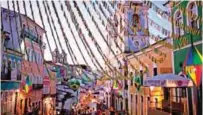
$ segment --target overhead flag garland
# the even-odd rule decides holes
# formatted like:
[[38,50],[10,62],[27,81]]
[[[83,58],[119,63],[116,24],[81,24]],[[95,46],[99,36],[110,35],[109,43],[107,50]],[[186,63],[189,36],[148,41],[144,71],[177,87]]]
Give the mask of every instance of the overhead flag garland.
[[[92,39],[92,40],[96,47],[98,51],[98,53],[99,51],[101,55],[103,59],[103,60],[107,60],[104,62],[107,62],[107,67],[108,65],[109,69],[113,71],[110,66],[111,65],[109,60],[108,59],[105,55],[103,55],[101,48],[92,34],[89,28],[86,24],[86,21],[85,21],[83,16],[81,14],[80,16],[82,19],[85,26],[89,33],[89,34]],[[100,33],[103,38],[103,39],[107,45],[108,47],[108,44],[106,40],[100,30],[99,28],[96,29],[99,29],[97,30],[101,32]],[[79,13],[80,15],[81,13],[81,12],[78,7],[76,2],[74,2],[75,6]],[[98,27],[98,25],[95,21],[93,16],[92,15],[92,19],[95,25],[97,25],[97,27]],[[121,77],[122,75],[123,74],[119,73],[119,71],[115,70],[120,74],[118,75],[122,78],[125,78],[125,76]],[[116,57],[115,53],[114,55],[117,60],[118,61],[119,61]],[[111,49],[110,46],[109,48]],[[112,51],[113,53],[113,50]]]
[[[89,65],[85,57],[84,56],[83,52],[82,52],[80,47],[77,41],[72,29],[71,28],[70,24],[65,12],[62,4],[60,0],[59,3],[60,1],[61,10],[63,11],[64,15],[65,18],[67,23],[68,27],[70,30],[75,42],[78,49],[79,49],[80,53],[81,54],[83,59],[87,65]],[[101,72],[92,59],[91,57],[91,60],[93,64],[96,68],[97,70]],[[89,56],[92,56],[88,53],[90,52],[87,52]]]
[[[82,16],[81,12],[79,12],[80,9],[78,7],[75,3],[77,2],[73,2],[85,26],[87,30],[88,32],[89,30],[89,36],[92,40],[96,47],[98,51],[101,55],[103,59],[106,63],[109,68],[112,68],[110,63],[107,59],[102,51],[101,47],[99,45],[93,37],[93,36],[89,28],[88,28],[86,20]],[[74,56],[73,50],[71,48],[69,43],[67,39],[67,37],[64,33],[64,31],[58,15],[56,15],[58,22],[59,25],[66,43],[67,48],[71,56],[71,58],[74,64],[78,63],[76,56]],[[95,11],[97,11],[96,7],[94,3],[96,3],[97,4],[99,9],[102,13],[107,21],[107,22],[111,24],[111,22],[109,22],[107,15],[106,15],[104,10],[106,10],[102,8],[105,7],[108,12],[112,15],[112,10],[111,12],[109,5],[108,7],[108,3],[103,2],[99,2],[97,1],[93,3],[93,7]],[[157,63],[161,63],[166,56],[166,54],[159,50],[155,48],[154,47],[153,51],[160,56],[162,56],[164,57],[158,60],[153,56],[148,54],[145,50],[141,49],[139,50],[145,55],[149,57],[153,62]],[[92,20],[95,24],[96,28],[97,28],[99,33],[101,34],[102,38],[105,38],[102,32],[99,27],[97,22],[96,22],[94,17],[89,10],[89,9],[85,4],[85,7],[87,10]],[[147,68],[145,64],[137,57],[135,55],[135,57],[142,67]],[[78,30],[79,23],[74,23],[79,34],[83,34],[80,27]],[[47,13],[51,14],[48,4],[45,8],[47,7],[48,11]],[[119,37],[122,42],[123,40],[119,34],[118,33],[118,37]],[[56,30],[56,26],[55,28],[52,20],[52,24],[55,30]],[[61,46],[60,40],[58,40],[60,46]],[[76,18],[75,17],[73,22],[75,22]],[[155,23],[151,20],[150,19],[151,23]],[[130,64],[133,68],[133,65],[129,63],[129,66]],[[32,5],[30,4],[31,9],[32,9]],[[32,15],[34,15],[33,11],[32,10]],[[54,2],[52,2],[52,5],[54,5]],[[56,11],[56,8],[54,8],[54,11]],[[133,52],[131,52],[133,56],[134,56]],[[101,14],[100,16],[98,12],[99,17],[101,17]],[[116,46],[119,47],[118,43]],[[25,6],[25,2],[23,5]],[[118,62],[121,62],[118,60],[117,58]],[[57,14],[57,12],[54,13]],[[49,17],[52,18],[52,16]],[[53,40],[56,41],[58,41],[57,40]],[[71,17],[72,19],[72,14]],[[105,42],[108,44],[106,41]],[[57,44],[56,42],[54,43]],[[92,61],[93,62],[96,60]],[[127,61],[129,62],[128,59]],[[105,25],[104,23],[103,25]],[[84,38],[84,35],[83,36]]]
[[[104,11],[101,5],[99,4],[97,3],[99,2],[95,2],[98,4],[100,10],[108,22],[113,28],[114,32],[116,32],[120,40],[124,43],[123,38],[122,39],[121,35],[118,34],[113,25],[111,21],[110,23],[110,20],[109,20],[104,12]],[[141,62],[134,54],[134,52],[130,53],[133,55],[136,60],[138,60],[138,61],[141,65],[142,67],[147,68],[144,63]],[[139,71],[135,69],[135,67],[130,63],[129,63],[131,67],[139,73]],[[121,51],[123,50],[119,47],[117,48]],[[93,5],[95,4],[93,3],[92,3]]]
[[168,21],[168,19],[171,15],[171,14],[168,8],[168,11],[164,11],[151,1],[144,1],[145,5],[146,5],[150,8],[151,8],[164,19],[167,19]]
[[156,30],[157,28],[157,31],[161,32],[163,35],[168,36],[170,35],[170,31],[167,30],[157,23],[152,20],[153,19],[148,18],[148,21],[149,25],[153,26]]
[[[65,2],[65,4],[67,8],[67,9],[69,12],[72,20],[75,26],[79,36],[80,36],[80,38],[83,43],[83,44],[87,44],[86,38],[85,37],[76,19],[74,12],[72,10],[71,6],[69,2]],[[89,53],[89,55],[93,57],[93,60],[94,58],[96,62],[100,68],[104,73],[106,75],[109,77],[108,73],[106,72],[105,71],[101,65],[99,63],[97,59],[95,59],[95,55],[94,54],[88,45],[84,45],[86,49]],[[89,50],[87,50],[88,47]]]
[[[50,37],[54,37],[52,40],[48,39],[47,33],[45,31],[45,35],[53,61],[53,56],[52,47],[56,47],[56,51],[65,52],[62,45],[64,45],[63,41],[65,42],[66,48],[71,61],[73,64],[67,62],[63,63],[60,61],[59,63],[48,61],[46,63],[43,56],[42,64],[50,63],[48,70],[46,65],[42,67],[46,72],[46,77],[48,72],[56,73],[56,75],[51,75],[57,77],[59,71],[62,79],[66,79],[61,84],[65,85],[58,91],[63,94],[57,97],[62,97],[62,109],[66,104],[68,95],[74,97],[74,95],[67,94],[67,88],[78,94],[82,88],[89,90],[88,93],[90,99],[88,99],[89,102],[96,102],[99,100],[90,100],[95,99],[94,95],[100,94],[100,92],[92,92],[92,90],[102,90],[100,89],[96,89],[97,82],[102,82],[99,84],[103,87],[107,86],[108,89],[103,88],[102,91],[107,91],[109,95],[113,90],[113,94],[117,93],[118,98],[129,95],[124,91],[126,88],[126,82],[131,80],[131,84],[135,85],[136,88],[135,93],[143,94],[144,91],[142,86],[144,75],[148,77],[148,73],[152,63],[153,62],[157,64],[163,63],[166,58],[168,60],[166,51],[166,53],[162,51],[162,46],[173,49],[182,47],[180,46],[174,46],[168,41],[169,37],[167,37],[162,40],[153,34],[149,35],[149,30],[138,27],[134,27],[129,24],[119,27],[120,20],[113,20],[117,23],[114,23],[111,19],[117,19],[113,16],[114,12],[109,8],[113,6],[113,10],[116,3],[100,1],[91,2],[93,6],[94,13],[90,11],[90,6],[84,1],[80,3],[75,1],[65,1],[65,4],[59,0],[60,6],[53,1],[49,3],[46,1],[42,1],[41,7],[38,1],[36,2],[42,24],[44,29],[50,29],[51,31]],[[194,83],[196,87],[200,88],[202,77],[202,66],[203,56],[193,44],[189,50],[183,66],[184,71]],[[137,45],[140,48],[136,51],[131,51],[127,52],[123,51],[123,46],[126,42],[126,38],[122,37],[132,33],[132,36],[136,36],[138,31],[146,32],[146,35],[137,36],[148,45],[144,47],[140,47],[141,45]],[[33,84],[30,79],[39,73],[34,73],[32,69],[31,72],[34,76],[31,77],[26,74],[23,78],[22,83],[20,83],[20,91],[24,94],[29,95],[39,81],[37,75],[37,81]],[[74,66],[80,65],[79,61],[80,57],[77,56],[71,41],[66,34],[66,29],[68,29],[73,37],[75,42],[85,63],[85,67],[82,64],[81,68],[88,68],[87,71],[83,72],[73,67],[69,68],[69,65]],[[102,25],[107,28],[112,28],[113,32],[108,30],[108,34],[113,33],[112,40],[114,44],[109,45],[109,42],[106,37],[105,33],[99,25],[100,24],[96,18],[98,18]],[[149,24],[154,25],[159,32],[163,32],[164,35],[168,36],[169,32],[160,25],[149,18]],[[92,70],[87,66],[91,66],[89,62],[101,73],[100,77],[96,77],[97,75],[87,72]],[[109,51],[110,56],[105,55],[104,48],[100,42],[98,42],[97,37],[102,38]],[[29,5],[31,12],[33,23],[35,23],[35,13],[31,1],[29,1]],[[181,27],[192,33],[195,32],[197,36],[200,31],[193,30],[189,27],[181,25]],[[150,37],[158,43],[151,45],[144,37]],[[77,71],[78,75],[75,74],[67,77],[65,73],[67,70],[71,72],[73,71]],[[23,6],[26,17],[27,15],[27,5],[23,0]],[[156,6],[155,9],[161,15],[166,12],[161,11]],[[48,26],[46,27],[44,20],[46,17],[48,21]],[[79,35],[80,43],[81,41],[83,46],[81,47],[77,39]],[[32,62],[39,68],[36,59]],[[167,71],[172,68],[163,68],[164,73]],[[53,39],[55,45],[51,47],[50,44]],[[105,80],[112,80],[103,86]],[[40,49],[40,53],[44,56],[44,50]],[[130,72],[131,70],[137,73],[133,76]],[[113,62],[111,62],[110,57],[113,53]],[[55,56],[61,56],[60,53],[55,53]],[[95,31],[99,33],[99,37],[95,35]],[[20,11],[20,6],[17,1],[19,13]],[[31,58],[36,58],[35,52]],[[105,68],[99,61],[104,62]],[[93,27],[88,24],[94,22]],[[121,51],[122,55],[117,55],[119,51]],[[114,45],[118,48],[113,51]],[[181,37],[174,36],[176,40]],[[66,24],[61,20],[66,19]],[[88,13],[89,17],[86,17],[85,13]],[[20,18],[20,26],[23,25]],[[36,27],[35,28],[36,33],[38,37],[38,34]],[[94,52],[92,46],[97,49]],[[24,55],[28,55],[28,61],[30,61],[28,53]],[[27,20],[25,24],[30,25]],[[124,81],[125,87],[121,85]],[[14,2],[12,2],[14,9],[15,10]],[[28,102],[35,102],[35,99]],[[136,41],[131,40],[136,45]],[[60,63],[60,67],[55,66]],[[96,11],[97,16],[93,15]],[[31,45],[34,51],[33,44],[29,44]],[[40,7],[44,10],[42,13]],[[64,17],[61,18],[61,12]],[[152,4],[148,3],[148,5],[153,6]],[[109,18],[109,14],[113,18]],[[12,21],[10,17],[8,21]],[[63,28],[65,24],[67,28]],[[26,36],[22,35],[22,39]],[[87,52],[87,56],[83,55]],[[143,56],[147,58],[139,58]],[[148,59],[146,63],[144,59]],[[63,70],[59,69],[63,66]],[[88,57],[90,60],[86,61]],[[123,19],[128,22],[129,20]],[[64,4],[66,8],[64,10]],[[43,13],[46,15],[43,17]],[[187,37],[183,37],[185,40]],[[26,46],[24,50],[27,50]],[[60,8],[61,11],[57,10]],[[160,43],[161,45],[156,45]],[[75,36],[76,33],[78,36]],[[88,94],[84,91],[85,94]],[[81,4],[84,9],[83,10]],[[122,7],[122,11],[124,11]],[[11,30],[11,23],[10,28]]]
[[[115,52],[112,50],[111,46],[108,45],[107,41],[101,31],[99,27],[94,18],[94,16],[92,16],[92,15],[89,10],[89,9],[86,4],[87,3],[83,2],[84,5],[87,10],[87,11],[89,14],[97,29],[105,42],[105,43],[110,50],[113,54],[118,63],[121,64],[121,63],[116,56]],[[107,63],[108,65],[108,62]],[[120,75],[121,75],[121,74],[120,73]]]
[[[147,54],[148,56],[153,62],[158,63],[158,62],[161,63],[163,62],[163,58],[161,58],[158,60],[153,56],[152,56],[149,54]],[[131,53],[136,60],[137,58],[137,60],[144,68],[148,68],[142,63],[144,62],[142,62],[135,56],[133,51],[131,51]],[[105,17],[106,17],[106,16],[100,4],[99,5],[97,1],[97,5],[98,4],[101,11]],[[123,43],[125,44],[122,37],[118,34],[118,36]],[[147,49],[142,50],[144,49],[142,48],[139,50],[144,53],[146,56],[145,50]],[[111,21],[110,23],[108,19],[107,21],[112,25],[110,26],[114,26],[111,24]],[[127,25],[131,27],[133,26],[130,26],[129,24]],[[133,28],[134,28],[135,27],[133,27]],[[114,29],[114,31],[115,31],[115,30]],[[121,50],[121,49],[120,48],[120,50]]]

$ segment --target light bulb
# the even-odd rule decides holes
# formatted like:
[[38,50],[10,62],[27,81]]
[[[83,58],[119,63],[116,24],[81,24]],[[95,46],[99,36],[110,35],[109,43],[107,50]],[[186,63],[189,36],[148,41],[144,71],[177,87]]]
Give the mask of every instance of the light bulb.
[[150,87],[151,92],[154,88],[154,86],[150,86]]

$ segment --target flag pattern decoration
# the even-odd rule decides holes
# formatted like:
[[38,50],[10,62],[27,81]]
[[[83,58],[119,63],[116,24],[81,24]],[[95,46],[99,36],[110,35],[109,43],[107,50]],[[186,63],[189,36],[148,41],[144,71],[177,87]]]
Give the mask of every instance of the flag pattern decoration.
[[121,83],[117,80],[114,80],[113,83],[113,87],[114,91],[117,95],[122,96],[122,87]]
[[199,87],[201,83],[202,75],[202,61],[203,57],[202,56],[198,50],[195,46],[191,46],[191,48],[190,48],[184,63],[184,66],[182,67],[185,67],[185,75],[186,73],[189,77],[194,83],[197,87]]
[[119,82],[118,80],[114,80],[113,83],[113,89],[118,90],[122,88],[122,86]]
[[135,84],[136,89],[137,87],[137,91],[140,91],[141,83],[141,79],[139,75],[135,75],[133,79],[133,80]]
[[29,76],[28,75],[26,79],[23,83],[23,90],[25,93],[29,93],[32,89],[32,83],[30,79],[29,80]]

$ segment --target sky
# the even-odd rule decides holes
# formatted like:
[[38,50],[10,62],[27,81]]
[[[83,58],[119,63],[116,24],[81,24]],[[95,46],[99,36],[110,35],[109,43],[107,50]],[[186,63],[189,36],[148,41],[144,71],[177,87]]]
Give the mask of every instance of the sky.
[[[78,49],[68,26],[66,22],[66,20],[60,7],[60,2],[56,1],[54,1],[55,4],[63,27],[66,35],[79,63],[80,64],[85,64],[84,60],[82,58],[81,54]],[[83,16],[87,22],[90,29],[93,34],[93,35],[99,44],[102,49],[102,50],[105,54],[108,50],[106,45],[103,39],[97,30],[95,25],[89,15],[85,7],[81,1],[77,1],[77,3],[79,7],[82,12]],[[88,31],[86,30],[82,21],[77,12],[75,7],[73,6],[73,2],[70,2],[71,5],[77,20],[78,21],[81,28],[89,45],[96,57],[100,64],[104,67],[104,62],[98,51],[88,35]],[[87,60],[88,64],[92,69],[96,69],[86,51],[79,37],[75,27],[71,19],[70,14],[67,10],[64,1],[62,1],[62,4],[64,8],[73,32],[86,60]],[[48,2],[52,14],[51,14],[54,20],[57,31],[59,35],[60,42],[62,43],[62,48],[64,49],[67,54],[67,60],[69,64],[73,64],[67,49],[62,32],[59,25],[52,5],[51,2]],[[40,5],[40,8],[42,12],[43,18],[43,20],[45,24],[45,29],[47,33],[49,42],[51,45],[51,51],[53,51],[56,47],[49,25],[42,1],[39,1]],[[106,38],[107,32],[99,19],[99,17],[94,10],[93,7],[90,2],[86,2],[91,12],[99,26],[99,27],[103,33],[103,34]],[[33,7],[35,19],[36,23],[43,27],[42,25],[42,21],[40,18],[38,7],[36,3],[36,1],[31,1]],[[45,60],[52,60],[51,56],[50,49],[49,49],[45,35],[44,34],[43,41],[45,42],[46,46],[45,52],[44,57],[45,55]],[[26,7],[27,15],[32,19],[31,11],[29,2],[27,0],[26,3]],[[19,1],[20,9],[20,13],[24,14],[24,10],[23,3],[22,1]],[[5,0],[1,2],[2,7],[7,8],[8,8],[8,4]],[[106,21],[102,13],[99,9],[98,5],[96,5],[97,10],[100,12],[101,17],[105,22],[106,25]],[[166,1],[152,1],[159,6],[160,6]],[[9,5],[11,10],[13,10],[13,5],[11,1],[10,0]],[[109,16],[110,16],[109,12],[106,10],[104,10],[108,17]],[[153,16],[153,18],[158,18],[157,16]],[[54,31],[54,35],[56,38],[56,34]],[[111,11],[115,11],[113,10],[111,6]],[[61,48],[59,47],[60,52],[61,52]],[[57,45],[59,46],[59,44],[57,41]],[[107,2],[110,7],[111,5]],[[16,2],[15,3],[15,7],[16,5],[17,6]],[[101,6],[105,9],[103,5]],[[16,11],[17,11],[17,7],[16,6]],[[51,22],[52,27],[53,29],[53,26]],[[101,2],[98,3],[102,4]]]
[[[62,11],[60,7],[60,2],[56,1],[54,1],[61,21],[67,37],[75,55],[77,59],[80,64],[85,64],[85,63],[77,47],[69,28],[68,27],[64,16]],[[82,2],[81,1],[77,1],[79,7],[85,19],[88,23],[88,25],[95,38],[104,52],[104,54],[107,49],[107,46],[106,46],[104,41],[101,36],[97,30],[95,25],[89,15]],[[78,14],[75,7],[73,6],[73,2],[70,2],[71,5],[81,28],[82,28],[82,32],[83,32],[90,47],[91,48],[100,64],[104,67],[104,62],[90,38],[89,38],[87,30],[85,29],[81,19]],[[79,37],[75,27],[71,20],[70,15],[66,8],[65,3],[63,0],[62,3],[64,8],[73,32],[86,60],[87,60],[89,66],[90,66],[94,69],[96,69],[91,61],[91,60],[86,51]],[[51,2],[48,2],[52,14],[51,14],[54,20],[57,31],[59,35],[60,42],[62,43],[62,47],[65,51],[67,54],[67,60],[69,64],[73,64],[67,49],[62,32],[59,25],[57,21],[57,17],[56,16],[53,8]],[[53,36],[52,36],[50,28],[44,8],[42,1],[39,1],[40,5],[40,8],[42,12],[43,18],[45,25],[45,29],[47,33],[49,42],[51,45],[51,50],[53,51],[56,47]],[[99,20],[98,16],[93,9],[93,8],[90,2],[86,2],[91,12],[99,26],[105,37],[107,33],[105,29],[102,25],[100,20]],[[36,23],[40,25],[42,28],[42,22],[40,18],[38,7],[35,1],[30,2],[32,3],[35,19]],[[45,53],[44,55],[46,60],[52,60],[51,56],[50,49],[49,49],[45,35],[44,34],[43,41],[45,42],[46,46]],[[32,19],[31,11],[29,2],[27,0],[26,3],[26,7],[27,15]],[[20,13],[24,14],[24,10],[23,3],[22,1],[19,1],[20,9]],[[8,4],[5,0],[1,2],[2,7],[7,8],[8,8]],[[9,5],[11,10],[13,10],[13,5],[11,1],[10,0]],[[106,9],[105,12],[108,16],[110,15]],[[59,45],[59,42],[57,42],[60,52],[61,52]],[[105,20],[104,16],[102,16],[103,20]],[[16,1],[14,6],[17,6]],[[56,34],[54,31],[54,33],[56,39]],[[98,6],[96,4],[97,8],[98,10]],[[17,11],[17,7],[16,8],[15,10]],[[100,14],[102,14],[101,11]],[[53,29],[53,24],[52,27]]]

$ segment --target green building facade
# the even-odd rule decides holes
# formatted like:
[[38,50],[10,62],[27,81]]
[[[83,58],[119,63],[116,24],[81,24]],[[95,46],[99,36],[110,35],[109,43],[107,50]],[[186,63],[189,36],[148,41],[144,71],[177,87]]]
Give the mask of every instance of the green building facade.
[[[174,35],[180,35],[178,36],[180,37],[173,38],[174,52],[174,70],[175,74],[178,74],[182,69],[182,67],[180,65],[181,62],[183,64],[186,57],[187,57],[187,53],[191,45],[191,38],[192,40],[194,45],[199,51],[202,55],[202,13],[202,8],[201,1],[182,1],[180,2],[176,2],[172,8],[172,12],[171,13],[173,17],[172,20],[172,34]],[[179,24],[181,29],[179,34],[178,33],[179,30],[177,29],[178,25],[179,22]],[[190,16],[191,12],[193,15],[193,16],[190,20],[191,14]],[[181,25],[183,26],[185,27],[181,27]],[[180,14],[177,13],[181,12],[180,13]],[[191,21],[194,20],[193,22]]]
[[[172,36],[176,36],[173,39],[174,50],[173,54],[174,58],[174,63],[173,61],[174,67],[174,73],[177,74],[181,73],[183,71],[184,61],[186,60],[187,54],[188,53],[192,43],[197,48],[201,55],[202,55],[202,41],[203,33],[202,35],[203,30],[202,23],[202,13],[203,13],[201,1],[175,1],[177,2],[172,2],[174,3],[171,12],[171,16],[173,16],[172,21]],[[188,104],[187,110],[187,114],[192,115],[202,113],[202,110],[199,108],[202,108],[202,104],[200,104],[201,100],[198,99],[198,95],[202,96],[201,90],[199,94],[196,92],[199,91],[195,88],[188,88],[186,92],[187,92],[187,106]],[[200,91],[202,87],[203,86],[200,86]],[[176,96],[177,94],[178,93],[176,89]],[[196,103],[198,104],[196,106],[195,102]]]

